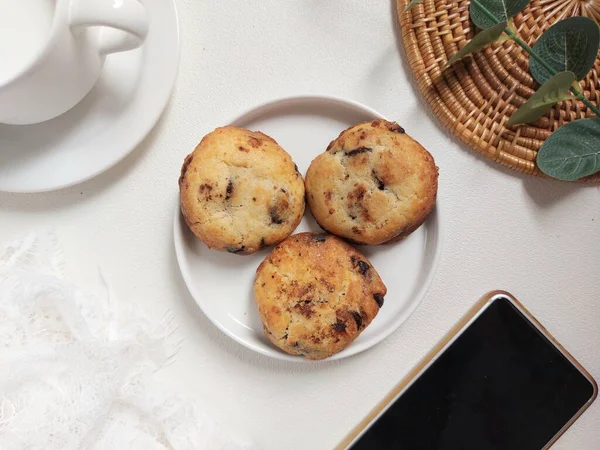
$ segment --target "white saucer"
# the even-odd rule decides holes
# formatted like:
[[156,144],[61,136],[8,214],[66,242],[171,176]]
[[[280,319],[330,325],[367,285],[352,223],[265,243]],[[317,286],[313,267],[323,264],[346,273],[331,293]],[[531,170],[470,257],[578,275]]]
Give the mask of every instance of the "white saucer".
[[148,10],[150,21],[150,31],[145,44],[140,49],[107,57],[101,78],[89,95],[71,111],[51,121],[35,125],[17,126],[0,124],[0,190],[11,192],[43,192],[71,186],[91,178],[113,166],[134,149],[152,129],[169,101],[176,77],[179,63],[179,34],[177,14],[174,0],[146,0],[144,4]]
[[[249,256],[241,256],[210,250],[191,233],[182,218],[177,205],[174,221],[174,239],[177,258],[184,279],[192,296],[209,319],[225,333],[248,348],[268,356],[285,360],[306,361],[302,358],[287,355],[272,345],[264,335],[252,294],[255,270],[271,249],[267,249]],[[347,349],[329,359],[339,359],[361,352],[380,342],[402,324],[418,306],[430,285],[439,259],[441,246],[439,211],[438,206],[424,225],[403,241],[396,244],[358,247],[371,261],[388,287],[385,303],[377,316],[365,331]],[[325,150],[329,142],[337,137],[342,130],[357,123],[383,117],[378,113],[360,104],[330,97],[296,97],[279,100],[254,108],[233,121],[234,125],[264,132],[272,137],[291,154],[301,173],[305,173],[312,159]],[[321,231],[308,212],[296,231]],[[401,125],[402,116],[397,118]],[[181,154],[182,163],[185,155]]]

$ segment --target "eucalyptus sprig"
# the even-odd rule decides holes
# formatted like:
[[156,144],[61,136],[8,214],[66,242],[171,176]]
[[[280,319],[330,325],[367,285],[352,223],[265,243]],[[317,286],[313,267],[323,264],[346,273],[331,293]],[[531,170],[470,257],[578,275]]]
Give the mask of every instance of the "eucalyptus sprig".
[[[541,171],[552,177],[564,180],[575,180],[600,171],[600,108],[588,100],[582,91],[578,81],[583,79],[594,65],[600,44],[600,29],[597,23],[585,17],[572,17],[557,22],[543,33],[532,47],[520,38],[512,22],[513,17],[521,12],[530,0],[471,0],[469,11],[471,20],[481,31],[446,63],[447,67],[469,54],[480,50],[491,43],[512,40],[530,55],[530,71],[534,79],[541,85],[537,92],[510,117],[507,125],[514,125],[534,122],[544,115],[556,104],[562,101],[577,99],[584,103],[597,117],[569,122],[558,129],[544,143],[538,153],[536,162]],[[407,6],[407,10],[423,0],[412,0]]]

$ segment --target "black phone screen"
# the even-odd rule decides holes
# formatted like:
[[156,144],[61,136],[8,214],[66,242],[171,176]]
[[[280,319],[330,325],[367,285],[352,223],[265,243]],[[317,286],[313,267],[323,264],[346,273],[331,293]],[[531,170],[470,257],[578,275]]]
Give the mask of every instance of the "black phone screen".
[[543,448],[561,429],[594,395],[594,386],[517,308],[511,301],[505,298],[496,298],[463,332],[394,402],[358,440],[350,449],[439,450],[538,450]]

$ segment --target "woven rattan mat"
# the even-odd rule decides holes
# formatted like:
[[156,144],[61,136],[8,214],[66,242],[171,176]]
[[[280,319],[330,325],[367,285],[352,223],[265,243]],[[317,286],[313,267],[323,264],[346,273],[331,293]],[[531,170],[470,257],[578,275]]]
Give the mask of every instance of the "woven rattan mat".
[[[538,86],[528,71],[528,55],[517,45],[511,42],[495,44],[455,64],[452,68],[442,71],[443,65],[473,36],[474,28],[468,14],[469,0],[425,0],[407,12],[403,12],[408,0],[397,0],[398,15],[404,47],[418,86],[437,118],[459,139],[490,159],[523,173],[543,176],[535,164],[537,151],[551,132],[563,124],[577,118],[595,116],[584,104],[578,101],[565,101],[554,107],[552,111],[533,125],[509,126],[505,125],[510,115],[530,97]],[[585,15],[598,21],[600,17],[600,0],[533,0],[524,11],[515,18],[515,24],[520,36],[531,46],[541,33],[556,21],[574,15]],[[600,105],[600,58],[581,85],[587,98]],[[587,181],[600,181],[600,173],[583,179]]]

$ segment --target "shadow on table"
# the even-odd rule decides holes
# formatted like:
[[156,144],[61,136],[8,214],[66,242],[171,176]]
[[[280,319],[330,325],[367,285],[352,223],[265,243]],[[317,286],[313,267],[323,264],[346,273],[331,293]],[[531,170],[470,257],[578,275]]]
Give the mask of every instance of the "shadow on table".
[[594,183],[566,182],[558,180],[546,178],[542,178],[527,176],[523,181],[523,186],[524,190],[537,206],[541,208],[547,208],[556,206],[568,200],[579,191],[583,189],[593,189],[598,190],[600,186]]

